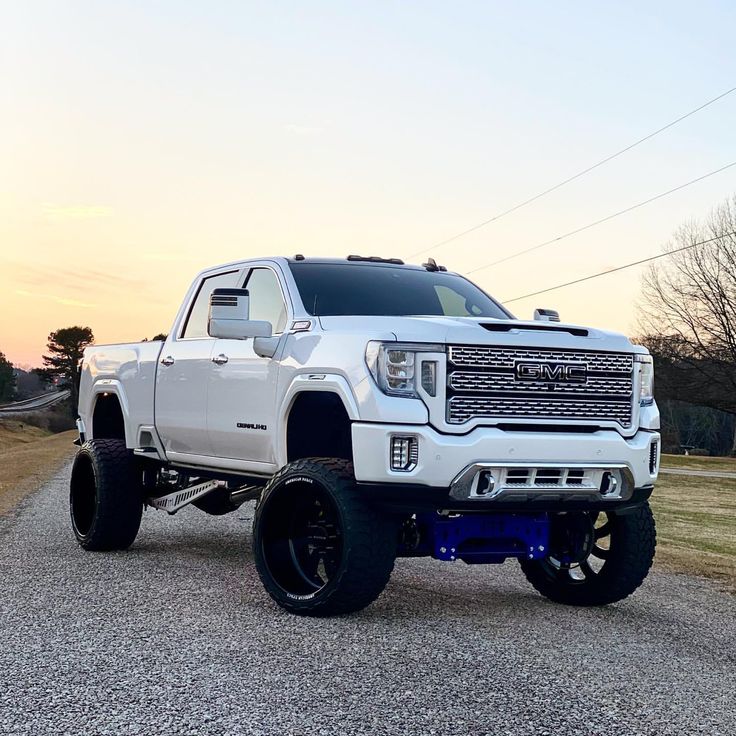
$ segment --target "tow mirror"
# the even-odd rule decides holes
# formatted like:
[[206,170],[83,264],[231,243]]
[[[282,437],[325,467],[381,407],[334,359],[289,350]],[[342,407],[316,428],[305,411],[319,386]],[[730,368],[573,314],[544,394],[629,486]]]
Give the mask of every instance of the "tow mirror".
[[273,328],[270,322],[249,319],[249,293],[247,289],[233,288],[216,288],[211,293],[209,306],[208,333],[211,337],[229,339],[244,339],[260,337],[271,337]]
[[560,322],[560,318],[559,313],[555,310],[538,308],[534,312],[534,321],[556,322]]

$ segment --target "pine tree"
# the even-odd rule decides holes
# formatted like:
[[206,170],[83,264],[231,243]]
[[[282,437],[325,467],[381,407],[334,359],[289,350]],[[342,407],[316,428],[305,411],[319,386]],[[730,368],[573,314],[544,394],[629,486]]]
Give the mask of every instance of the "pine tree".
[[92,330],[88,327],[73,326],[57,330],[49,334],[47,346],[48,354],[43,355],[42,359],[45,367],[37,370],[38,374],[48,382],[56,381],[59,388],[68,388],[71,392],[71,410],[75,415],[78,402],[79,372],[79,365],[83,356],[84,348],[93,343],[94,337]]

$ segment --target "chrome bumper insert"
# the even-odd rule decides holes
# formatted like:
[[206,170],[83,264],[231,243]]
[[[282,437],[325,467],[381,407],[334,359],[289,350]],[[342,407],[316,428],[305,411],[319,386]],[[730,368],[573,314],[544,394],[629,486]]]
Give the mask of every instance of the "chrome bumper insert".
[[450,485],[450,497],[460,501],[475,500],[481,501],[546,499],[551,500],[629,500],[634,490],[633,476],[628,466],[617,464],[596,465],[584,464],[501,464],[489,462],[471,464],[457,475]]

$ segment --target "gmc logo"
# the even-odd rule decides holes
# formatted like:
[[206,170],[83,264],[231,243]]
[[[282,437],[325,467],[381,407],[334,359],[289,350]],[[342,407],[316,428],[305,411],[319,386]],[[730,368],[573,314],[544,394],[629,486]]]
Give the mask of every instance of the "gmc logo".
[[587,383],[587,365],[582,363],[571,364],[567,363],[541,363],[518,361],[515,364],[515,375],[518,380],[539,381],[549,383]]

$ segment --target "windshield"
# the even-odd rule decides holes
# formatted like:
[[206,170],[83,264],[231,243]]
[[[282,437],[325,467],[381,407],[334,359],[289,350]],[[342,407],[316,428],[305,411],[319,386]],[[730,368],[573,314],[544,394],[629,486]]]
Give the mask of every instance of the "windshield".
[[298,262],[289,264],[307,313],[316,316],[401,316],[416,315],[470,317],[483,317],[508,320],[511,316],[498,304],[471,282],[454,274],[367,263],[323,263]]

